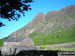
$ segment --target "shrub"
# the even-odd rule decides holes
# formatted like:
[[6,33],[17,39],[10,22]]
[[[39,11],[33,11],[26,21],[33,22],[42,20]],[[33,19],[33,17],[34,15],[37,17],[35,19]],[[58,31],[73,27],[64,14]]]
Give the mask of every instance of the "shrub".
[[46,45],[43,45],[39,48],[41,49],[45,49],[46,47]]

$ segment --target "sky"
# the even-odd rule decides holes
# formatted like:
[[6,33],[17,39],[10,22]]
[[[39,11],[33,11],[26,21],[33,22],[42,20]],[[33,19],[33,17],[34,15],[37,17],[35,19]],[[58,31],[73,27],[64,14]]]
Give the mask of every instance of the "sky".
[[45,14],[46,14],[50,11],[54,11],[55,10],[59,11],[61,9],[71,5],[75,5],[75,0],[32,0],[35,1],[31,3],[31,6],[32,10],[27,12],[26,12],[25,16],[26,14],[25,18],[23,15],[18,21],[10,21],[2,19],[0,21],[2,21],[5,25],[6,23],[6,26],[0,27],[0,39],[1,39],[8,36],[14,32],[25,26],[31,21],[33,20],[31,19],[35,19],[34,18],[37,14],[41,12]]

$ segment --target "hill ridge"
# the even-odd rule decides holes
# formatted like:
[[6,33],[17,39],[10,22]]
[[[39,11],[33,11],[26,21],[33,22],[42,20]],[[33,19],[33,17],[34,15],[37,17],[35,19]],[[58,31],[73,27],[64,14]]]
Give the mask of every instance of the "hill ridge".
[[[41,42],[45,42],[43,40],[44,38],[48,37],[46,38],[50,37],[50,39],[53,39],[53,37],[56,39],[59,39],[59,41],[60,43],[65,42],[71,42],[74,41],[73,39],[74,39],[75,39],[74,37],[75,35],[74,36],[75,31],[74,33],[75,29],[74,30],[75,26],[75,5],[72,5],[67,7],[63,9],[62,9],[59,11],[53,11],[49,12],[46,14],[45,14],[41,12],[35,16],[33,20],[28,24],[19,30],[15,32],[13,34],[12,33],[10,38],[16,36],[16,33],[18,38],[25,36],[28,32],[29,35],[35,43],[35,45],[37,45],[36,42],[38,42],[37,38],[38,39],[39,37],[43,39],[39,41],[41,44]],[[62,37],[63,36],[63,34],[65,35],[64,36],[63,38],[64,38],[62,41],[60,41],[60,39],[58,35],[58,32]],[[71,41],[70,40],[68,36],[70,35],[71,37],[73,37],[73,38]],[[47,43],[45,44],[52,44],[51,42],[53,40],[49,40],[51,41]],[[64,34],[65,32],[66,34],[67,32],[69,35],[65,34],[67,35]],[[69,39],[69,40],[64,40],[65,39],[68,38]],[[58,42],[53,42],[53,45],[54,44]],[[56,32],[57,35],[55,35]],[[55,36],[52,35],[54,34]],[[66,36],[67,36],[68,37],[64,37]],[[61,36],[61,40],[62,38]],[[56,41],[58,40],[54,40]],[[69,33],[68,32],[71,32]]]

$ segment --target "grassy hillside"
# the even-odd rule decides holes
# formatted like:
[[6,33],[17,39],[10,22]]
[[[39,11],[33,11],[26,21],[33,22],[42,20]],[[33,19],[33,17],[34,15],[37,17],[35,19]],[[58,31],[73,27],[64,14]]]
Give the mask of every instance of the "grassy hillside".
[[[15,32],[10,35],[10,38],[16,36],[16,33],[18,38],[26,36],[26,34],[30,34],[29,35],[32,39],[34,41],[35,45],[42,45],[55,44],[69,42],[75,42],[75,5],[70,5],[72,6],[69,6],[58,11],[53,11],[49,12],[46,14],[41,13],[37,14],[31,22],[22,28]],[[2,46],[2,44],[5,39],[1,39],[3,40],[0,40],[0,46]]]
[[0,47],[3,46],[3,42],[9,37],[4,37],[6,38],[0,39]]
[[34,32],[30,34],[30,36],[34,42],[36,46],[37,45],[46,45],[53,44],[64,43],[71,42],[75,42],[75,27],[72,27],[72,29],[60,32],[58,32],[54,33],[54,31],[50,33],[47,34],[46,32],[38,34],[40,35],[38,36],[37,37],[37,32]]

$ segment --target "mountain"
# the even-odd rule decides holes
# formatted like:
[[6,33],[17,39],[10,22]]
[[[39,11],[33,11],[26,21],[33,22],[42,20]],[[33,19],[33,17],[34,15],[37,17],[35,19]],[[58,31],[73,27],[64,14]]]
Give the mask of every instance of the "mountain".
[[65,43],[63,42],[75,42],[75,5],[70,5],[72,6],[69,6],[60,10],[61,11],[51,11],[46,14],[42,13],[37,14],[31,22],[19,30],[15,32],[10,35],[10,38],[15,37],[19,37],[17,38],[23,37],[27,34],[30,36],[35,43],[35,45],[48,44]]

